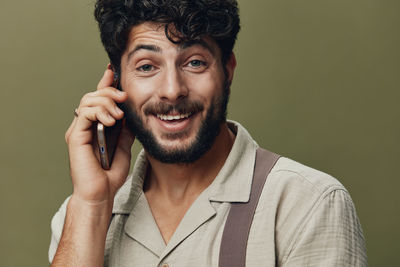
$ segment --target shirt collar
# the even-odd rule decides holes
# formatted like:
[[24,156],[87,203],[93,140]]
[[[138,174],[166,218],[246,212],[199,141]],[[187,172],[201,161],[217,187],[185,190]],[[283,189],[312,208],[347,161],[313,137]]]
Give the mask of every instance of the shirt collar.
[[246,202],[249,200],[256,155],[256,150],[258,146],[244,127],[235,121],[228,121],[228,126],[236,135],[235,141],[229,154],[223,166],[211,185],[209,187],[209,198],[211,201],[226,202]]
[[[237,122],[229,120],[227,124],[236,136],[233,146],[223,166],[210,186],[206,189],[209,201],[226,202],[247,202],[250,196],[251,186],[254,168],[257,145],[245,128]],[[143,182],[145,177],[148,163],[143,149],[138,156],[132,173],[128,176],[127,180],[117,193],[114,202],[113,213],[118,213],[129,214],[140,196],[143,192]]]

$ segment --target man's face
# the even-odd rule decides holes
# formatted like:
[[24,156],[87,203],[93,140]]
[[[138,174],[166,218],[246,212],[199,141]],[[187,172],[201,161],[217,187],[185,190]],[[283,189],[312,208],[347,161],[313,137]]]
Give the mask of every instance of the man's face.
[[[127,48],[121,59],[121,86],[128,94],[128,103],[125,111],[128,125],[150,155],[161,162],[170,163],[187,163],[195,161],[207,151],[212,146],[220,128],[226,117],[226,110],[229,94],[230,75],[225,73],[221,60],[220,50],[215,42],[206,39],[202,42],[186,44],[174,44],[165,36],[164,25],[152,23],[144,23],[132,28],[130,34]],[[227,73],[233,72],[234,66],[227,65]]]

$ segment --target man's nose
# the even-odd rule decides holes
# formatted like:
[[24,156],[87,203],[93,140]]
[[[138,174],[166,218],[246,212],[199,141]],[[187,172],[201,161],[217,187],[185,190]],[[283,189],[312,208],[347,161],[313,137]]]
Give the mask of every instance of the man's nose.
[[176,102],[176,101],[186,97],[188,94],[188,89],[184,81],[184,79],[183,74],[179,72],[176,68],[172,68],[165,72],[163,79],[163,81],[159,89],[159,96],[162,100],[170,102]]

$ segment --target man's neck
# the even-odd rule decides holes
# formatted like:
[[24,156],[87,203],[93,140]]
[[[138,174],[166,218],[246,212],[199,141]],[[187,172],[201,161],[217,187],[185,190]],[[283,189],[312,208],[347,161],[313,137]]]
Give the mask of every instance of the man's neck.
[[224,164],[234,143],[235,136],[229,129],[226,123],[221,126],[221,130],[210,150],[205,153],[199,160],[189,164],[165,164],[147,155],[150,165],[148,174],[145,183],[144,191],[148,194],[157,193],[158,196],[172,203],[192,202],[194,196],[196,197],[206,188],[211,184]]

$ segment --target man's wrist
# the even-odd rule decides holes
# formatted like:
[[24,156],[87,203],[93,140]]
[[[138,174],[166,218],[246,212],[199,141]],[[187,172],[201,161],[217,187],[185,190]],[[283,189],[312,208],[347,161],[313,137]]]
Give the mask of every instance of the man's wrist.
[[72,214],[76,214],[80,217],[92,218],[95,219],[95,218],[100,219],[104,217],[106,219],[110,218],[111,216],[113,204],[113,200],[93,201],[88,201],[83,199],[76,194],[72,194],[68,204],[68,209],[71,209]]

